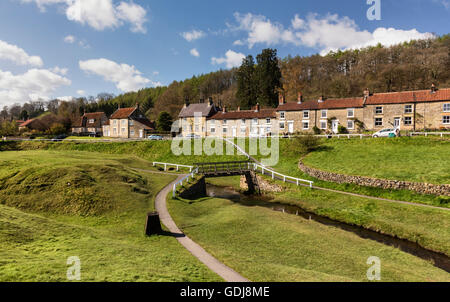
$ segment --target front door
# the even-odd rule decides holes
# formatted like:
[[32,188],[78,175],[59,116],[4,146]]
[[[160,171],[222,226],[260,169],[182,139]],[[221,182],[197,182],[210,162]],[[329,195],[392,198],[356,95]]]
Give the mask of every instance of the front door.
[[233,137],[237,137],[237,128],[235,127],[232,128],[232,133]]
[[339,121],[337,120],[333,120],[332,123],[332,129],[333,133],[336,133],[334,134],[338,133],[339,127],[338,129],[339,125]]
[[144,138],[144,131],[142,128],[139,132],[139,136],[140,138]]
[[401,118],[395,118],[394,121],[394,126],[397,130],[398,127],[399,129],[401,125]]
[[293,121],[289,121],[288,124],[288,132],[291,134],[295,133],[294,132],[294,123]]

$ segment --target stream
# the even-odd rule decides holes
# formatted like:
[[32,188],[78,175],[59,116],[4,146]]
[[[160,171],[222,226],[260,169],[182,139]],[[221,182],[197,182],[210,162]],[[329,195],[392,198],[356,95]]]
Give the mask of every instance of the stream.
[[270,209],[274,211],[286,213],[286,214],[299,216],[299,218],[317,222],[324,225],[338,228],[348,232],[352,232],[362,238],[376,241],[385,245],[397,248],[405,252],[425,260],[430,261],[437,267],[450,273],[450,257],[442,253],[429,250],[421,246],[417,243],[395,237],[396,236],[387,235],[358,226],[336,221],[329,218],[306,211],[299,206],[295,206],[269,201],[265,198],[260,196],[247,196],[238,192],[231,188],[215,186],[207,183],[207,196],[226,199],[244,206],[258,206]]

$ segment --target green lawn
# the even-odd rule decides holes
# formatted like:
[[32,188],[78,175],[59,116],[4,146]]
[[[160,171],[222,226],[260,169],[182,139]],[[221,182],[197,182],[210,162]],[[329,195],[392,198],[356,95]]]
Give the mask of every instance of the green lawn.
[[350,175],[366,176],[384,179],[440,184],[450,184],[450,141],[430,138],[415,138],[403,137],[395,139],[373,139],[361,140],[357,139],[347,140],[330,140],[326,142],[324,151],[315,151],[303,160],[306,165],[326,171]]
[[0,281],[66,281],[67,257],[76,256],[81,259],[82,281],[167,281],[171,282],[196,281],[222,281],[219,277],[202,264],[180,245],[175,238],[166,236],[146,237],[144,231],[146,213],[152,210],[155,195],[176,176],[139,172],[129,167],[153,169],[147,162],[131,157],[72,151],[25,151],[25,152],[0,152],[0,243]]
[[169,210],[177,223],[187,235],[204,247],[210,253],[252,281],[270,282],[337,281],[367,281],[366,274],[369,267],[366,262],[369,257],[376,256],[381,259],[382,281],[450,281],[449,274],[416,257],[373,241],[363,239],[351,233],[294,216],[276,212],[257,206],[242,206],[227,200],[212,198],[206,198],[195,201],[174,200],[169,197]]

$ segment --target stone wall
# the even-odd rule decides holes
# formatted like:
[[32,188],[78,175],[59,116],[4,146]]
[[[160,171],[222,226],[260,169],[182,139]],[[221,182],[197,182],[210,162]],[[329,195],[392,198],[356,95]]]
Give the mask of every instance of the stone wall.
[[[258,175],[256,175],[256,176],[260,190],[262,193],[267,192],[281,192],[283,191],[283,187],[279,185],[271,183],[267,181],[262,177]],[[245,175],[241,176],[240,184],[240,188],[245,191],[248,191],[248,186]]]
[[444,185],[440,185],[421,183],[417,183],[405,181],[390,180],[386,180],[366,177],[346,175],[322,171],[314,168],[308,167],[300,161],[299,168],[305,173],[320,180],[338,183],[349,183],[362,186],[375,187],[390,190],[388,189],[399,190],[408,190],[423,194],[428,194],[442,196],[450,196],[450,185],[446,184]]

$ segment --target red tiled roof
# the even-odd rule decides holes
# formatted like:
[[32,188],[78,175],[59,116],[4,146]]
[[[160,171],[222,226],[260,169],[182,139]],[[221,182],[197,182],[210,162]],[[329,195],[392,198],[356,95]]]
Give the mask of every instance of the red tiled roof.
[[[446,88],[438,90],[433,93],[429,90],[382,93],[376,93],[368,97],[365,103],[365,105],[401,104],[406,103],[427,102],[450,101],[450,88]],[[357,97],[355,98],[328,99],[321,103],[317,101],[308,101],[300,104],[292,102],[281,105],[277,108],[277,111],[296,111],[309,110],[332,109],[359,108],[364,107],[364,98],[362,97]]]
[[433,93],[431,90],[409,91],[401,92],[381,93],[377,93],[369,97],[366,102],[366,105],[398,104],[406,103],[427,102],[446,101],[450,101],[450,88],[443,89],[439,89]]
[[113,113],[110,119],[125,119],[129,117],[137,108],[135,107],[131,108],[126,108],[118,109],[117,111]]
[[210,119],[219,120],[223,120],[244,119],[252,119],[256,118],[260,119],[269,118],[276,118],[276,109],[262,109],[257,112],[254,110],[235,111],[222,113],[224,112],[219,112],[212,116]]
[[20,125],[18,126],[20,127],[24,127],[29,126],[33,121],[34,123],[35,119],[31,119],[26,121]]

